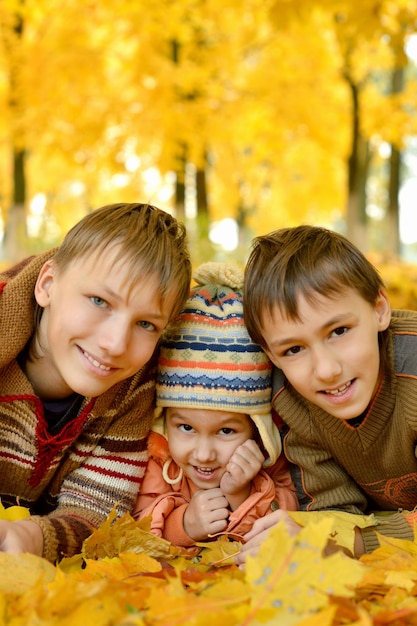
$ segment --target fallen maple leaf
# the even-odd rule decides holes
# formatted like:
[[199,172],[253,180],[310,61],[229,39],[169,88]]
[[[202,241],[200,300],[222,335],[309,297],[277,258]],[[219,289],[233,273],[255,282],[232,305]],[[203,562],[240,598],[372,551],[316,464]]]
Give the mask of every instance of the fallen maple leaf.
[[[244,570],[228,564],[232,552],[240,549],[240,544],[223,537],[199,544],[200,553],[197,559],[149,533],[149,519],[138,523],[128,516],[118,519],[113,513],[85,544],[82,554],[62,561],[55,568],[48,562],[33,556],[0,554],[5,587],[0,589],[0,626],[76,626],[80,624],[105,626],[210,626],[214,623],[227,626],[383,626],[417,626],[417,543],[379,536],[381,547],[357,561],[339,552],[323,558],[323,549],[338,522],[332,515],[312,516],[296,537],[290,537],[282,523],[273,528],[256,556],[248,557]],[[46,565],[47,575],[41,570]]]
[[217,540],[209,542],[198,542],[195,544],[203,549],[197,557],[200,563],[217,566],[225,566],[234,564],[234,558],[240,551],[241,547],[241,543],[236,541],[230,541],[227,536],[220,536]]
[[[310,524],[294,537],[290,536],[283,521],[279,523],[271,530],[267,539],[262,545],[256,558],[248,557],[246,567],[246,576],[251,588],[251,619],[265,620],[275,618],[281,624],[292,625],[328,606],[330,595],[353,596],[353,586],[361,581],[366,569],[362,564],[340,552],[333,554],[326,558],[322,558],[322,552],[327,542],[332,526],[332,520],[325,517],[315,524]],[[248,621],[243,624],[252,623]]]
[[341,547],[347,548],[352,555],[354,554],[355,531],[355,527],[362,528],[371,527],[375,527],[381,522],[373,515],[366,515],[352,514],[342,511],[335,511],[321,511],[317,512],[311,511],[287,511],[291,518],[304,528],[308,526],[316,524],[322,520],[327,519],[331,521],[329,533],[329,538]]
[[3,520],[13,521],[25,519],[30,516],[30,511],[25,507],[18,505],[12,506],[5,508],[0,500],[0,519]]
[[55,577],[56,573],[56,568],[48,561],[38,556],[29,553],[19,554],[11,554],[0,552],[0,591],[7,594],[19,595],[24,593],[41,579],[46,582],[52,581]]
[[116,519],[116,513],[113,511],[105,522],[84,541],[82,552],[84,559],[94,559],[108,557],[112,558],[123,552],[146,553],[149,557],[169,559],[181,554],[180,550],[164,539],[157,536],[150,532],[150,518],[145,518],[139,521],[135,520],[128,514]]

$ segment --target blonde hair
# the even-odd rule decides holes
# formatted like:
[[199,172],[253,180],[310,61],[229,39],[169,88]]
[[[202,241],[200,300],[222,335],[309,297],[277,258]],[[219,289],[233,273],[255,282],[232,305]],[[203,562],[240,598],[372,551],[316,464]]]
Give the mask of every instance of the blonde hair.
[[[92,255],[105,255],[108,249],[118,247],[117,261],[125,260],[132,282],[152,276],[158,276],[160,283],[160,295],[162,303],[167,296],[172,297],[173,303],[172,318],[177,315],[188,297],[191,280],[191,264],[186,235],[185,227],[168,213],[152,205],[135,203],[124,203],[107,205],[91,212],[70,229],[53,256],[58,272],[64,272],[75,260]],[[42,310],[35,313],[38,324]]]

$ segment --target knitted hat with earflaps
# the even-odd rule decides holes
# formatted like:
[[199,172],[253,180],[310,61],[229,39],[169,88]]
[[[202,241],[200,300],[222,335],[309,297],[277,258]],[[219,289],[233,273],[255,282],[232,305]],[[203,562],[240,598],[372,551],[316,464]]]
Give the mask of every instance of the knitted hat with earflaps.
[[189,298],[179,315],[166,329],[161,343],[156,390],[156,408],[153,430],[165,435],[163,412],[164,407],[218,410],[247,414],[253,421],[258,431],[268,457],[263,466],[274,464],[282,449],[281,437],[271,417],[271,377],[272,365],[264,351],[251,340],[244,324],[242,288],[243,284],[243,271],[237,266],[226,263],[209,262],[200,266],[193,277],[197,285],[193,287]]

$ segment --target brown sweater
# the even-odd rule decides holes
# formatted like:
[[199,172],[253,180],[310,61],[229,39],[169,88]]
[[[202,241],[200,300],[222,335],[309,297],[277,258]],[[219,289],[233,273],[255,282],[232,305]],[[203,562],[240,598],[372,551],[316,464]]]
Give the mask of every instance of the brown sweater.
[[51,561],[80,552],[84,539],[105,520],[115,504],[119,515],[131,510],[144,474],[147,461],[146,439],[152,422],[156,363],[155,357],[134,376],[116,385],[97,399],[85,398],[76,417],[71,420],[54,437],[49,433],[41,402],[15,359],[33,334],[34,286],[41,266],[53,254],[50,250],[0,275],[0,497],[4,505],[19,503],[29,508],[44,532],[44,557]]
[[[404,516],[398,515],[399,510],[413,510],[417,503],[417,461],[415,451],[417,440],[417,312],[394,311],[391,322],[387,356],[393,373],[393,377],[385,377],[360,426],[355,427],[326,413],[314,405],[304,400],[286,381],[281,371],[277,370],[274,377],[274,407],[289,428],[284,440],[285,452],[288,458],[299,470],[300,503],[301,508],[308,510],[340,509],[355,513],[367,513],[371,511],[397,511],[390,515],[383,515],[384,524],[377,530],[383,534],[412,539],[413,533]],[[367,531],[363,535],[368,551],[379,545],[377,540]]]

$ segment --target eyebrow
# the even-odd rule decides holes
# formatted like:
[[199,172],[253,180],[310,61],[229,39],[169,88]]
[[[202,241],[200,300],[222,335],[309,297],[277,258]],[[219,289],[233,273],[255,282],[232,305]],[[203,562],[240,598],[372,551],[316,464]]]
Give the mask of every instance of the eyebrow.
[[[99,285],[98,288],[100,288],[110,296],[117,300],[119,302],[123,300],[123,298],[110,287],[104,284],[103,285]],[[153,319],[165,319],[165,317],[160,309],[158,312],[156,311],[147,312],[146,315],[147,316],[151,317]]]
[[[348,312],[334,317],[326,321],[323,325],[319,327],[318,331],[323,331],[333,326],[336,327],[339,325],[342,325],[345,319],[355,314],[352,312]],[[271,342],[271,347],[278,347],[285,346],[289,344],[296,344],[301,340],[297,337],[289,337],[282,339],[278,339]]]

